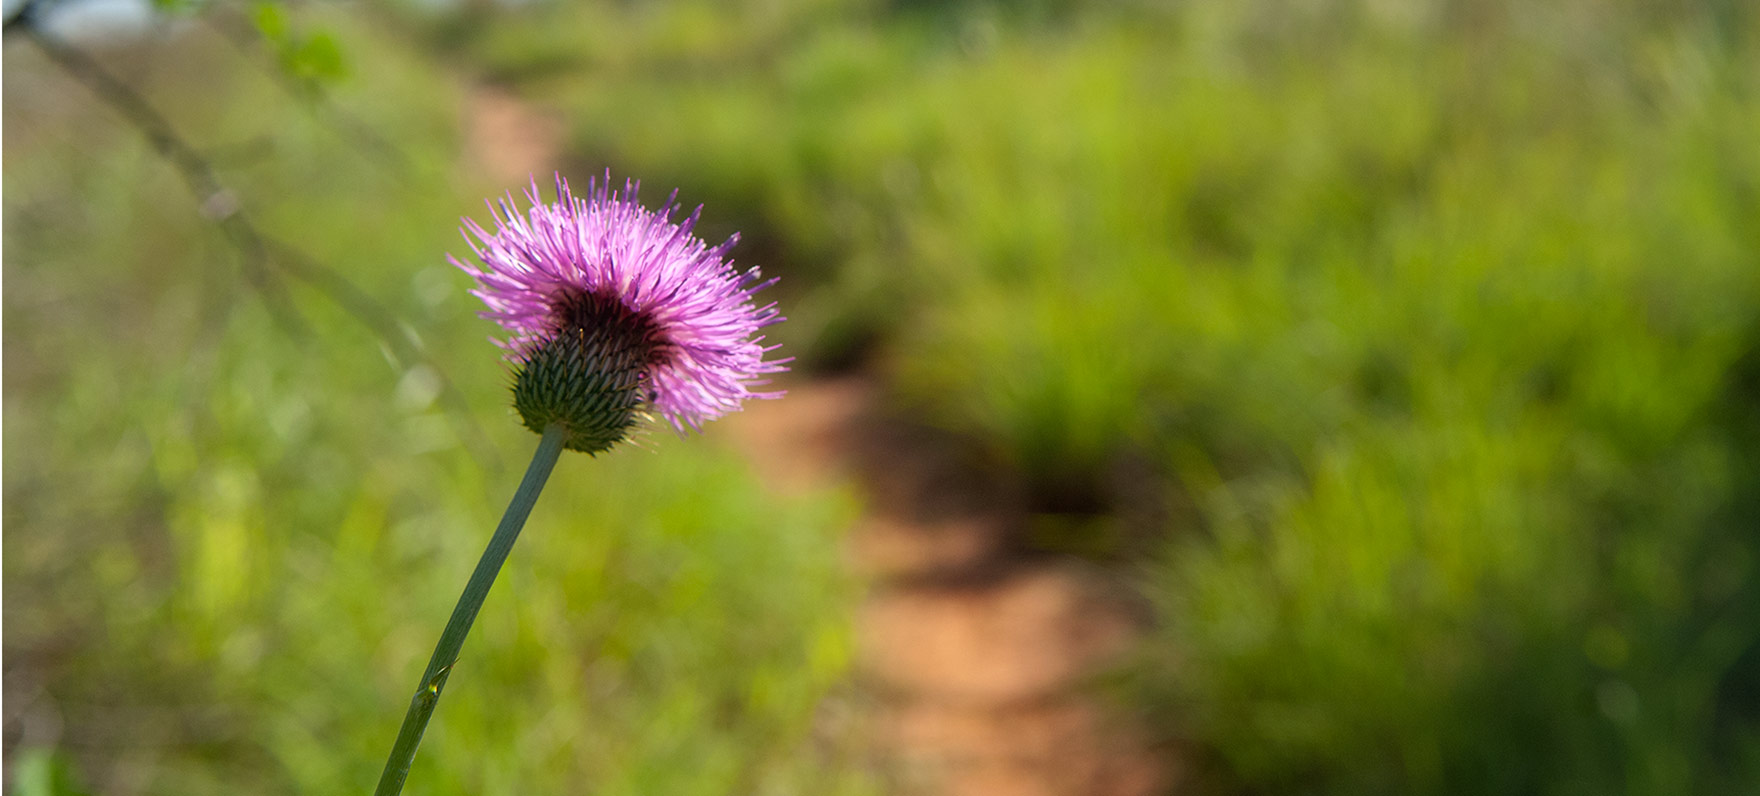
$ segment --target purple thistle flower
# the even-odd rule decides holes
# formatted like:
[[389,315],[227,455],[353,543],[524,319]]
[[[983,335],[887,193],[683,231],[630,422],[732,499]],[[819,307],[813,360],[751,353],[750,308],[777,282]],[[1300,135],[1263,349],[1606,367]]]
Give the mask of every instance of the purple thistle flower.
[[447,258],[477,280],[475,294],[489,307],[482,317],[496,321],[511,334],[503,344],[518,369],[514,401],[528,427],[539,433],[550,423],[561,423],[572,433],[567,448],[595,452],[622,440],[645,408],[654,410],[681,432],[740,408],[746,398],[778,398],[780,393],[751,390],[768,382],[761,375],[785,370],[785,360],[764,360],[777,346],[765,346],[758,329],[782,320],[773,303],[757,307],[753,294],[775,281],[762,281],[759,269],[736,270],[726,256],[738,236],[710,248],[691,233],[702,209],[675,223],[676,193],[656,212],[637,204],[638,182],[613,192],[608,171],[604,181],[591,180],[584,198],[574,196],[558,174],[556,203],[544,204],[534,181],[527,194],[531,207],[522,217],[510,195],[491,207],[493,233],[467,218],[461,230],[482,267]]

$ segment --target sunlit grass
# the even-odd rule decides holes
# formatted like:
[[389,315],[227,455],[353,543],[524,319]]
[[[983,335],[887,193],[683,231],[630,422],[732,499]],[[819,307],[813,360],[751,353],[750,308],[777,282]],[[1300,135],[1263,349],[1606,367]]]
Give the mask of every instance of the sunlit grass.
[[[355,30],[349,39],[356,79],[338,100],[397,95],[409,105],[370,113],[421,168],[400,179],[273,93],[194,32],[178,58],[205,61],[227,80],[157,85],[149,93],[202,144],[268,134],[266,156],[221,165],[253,218],[361,286],[428,358],[424,364],[400,360],[375,332],[308,285],[283,280],[298,326],[281,326],[245,278],[231,249],[137,137],[39,65],[26,48],[8,48],[8,89],[55,85],[41,117],[8,116],[7,204],[6,599],[8,700],[19,699],[17,742],[34,758],[54,749],[73,763],[70,782],[104,792],[345,792],[370,787],[435,635],[519,475],[509,465],[537,444],[506,408],[507,374],[446,251],[461,251],[457,217],[480,210],[477,186],[453,184],[449,81]],[[842,493],[776,499],[716,435],[685,441],[657,429],[640,448],[562,463],[483,613],[413,774],[421,792],[849,792],[863,787],[850,738],[816,739],[847,687],[850,589],[836,544],[855,507]],[[466,448],[439,392],[438,367],[459,387],[496,455],[485,461]]]
[[[624,9],[531,5],[479,25],[410,27],[569,118],[569,167],[595,173],[606,165],[711,208],[704,235],[746,234],[736,258],[783,276],[781,340],[810,368],[855,362],[884,374],[898,403],[980,440],[1037,488],[1102,515],[1160,518],[1153,555],[1124,563],[1157,610],[1126,701],[1201,762],[1202,785],[1220,792],[1741,793],[1760,777],[1754,693],[1760,678],[1760,504],[1760,364],[1760,90],[1754,15],[1737,5],[1475,4],[1185,4],[1171,9],[970,4],[928,8],[812,3]],[[119,704],[129,732],[175,738],[174,750],[122,759],[169,793],[267,777],[289,791],[370,780],[407,685],[514,475],[474,462],[440,413],[428,374],[387,363],[372,335],[302,288],[294,296],[319,333],[304,341],[278,328],[153,157],[90,111],[21,126],[36,158],[21,159],[9,90],[7,192],[7,634],[82,728]],[[658,439],[656,448],[562,468],[465,654],[481,670],[449,696],[417,770],[442,790],[824,791],[848,784],[837,756],[797,757],[849,660],[834,535],[853,509],[839,494],[776,502],[717,443]],[[504,379],[444,252],[483,188],[453,175],[456,84],[406,48],[345,25],[354,78],[339,87],[430,167],[402,186],[278,103],[234,100],[244,88],[165,92],[209,141],[247,138],[278,113],[275,155],[228,170],[271,226],[339,266],[408,321],[510,462],[533,442],[500,409]],[[1079,539],[1047,545],[1113,555]],[[1046,526],[1086,534],[1106,521]]]

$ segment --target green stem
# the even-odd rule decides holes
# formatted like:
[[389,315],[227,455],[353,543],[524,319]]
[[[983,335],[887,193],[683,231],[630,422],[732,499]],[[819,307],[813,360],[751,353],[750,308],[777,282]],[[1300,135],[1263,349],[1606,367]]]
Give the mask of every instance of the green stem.
[[526,521],[560,454],[566,434],[561,426],[552,424],[547,427],[525,475],[461,596],[441,636],[408,710],[375,792],[375,796],[395,796],[401,792],[420,742],[465,639],[485,598]]

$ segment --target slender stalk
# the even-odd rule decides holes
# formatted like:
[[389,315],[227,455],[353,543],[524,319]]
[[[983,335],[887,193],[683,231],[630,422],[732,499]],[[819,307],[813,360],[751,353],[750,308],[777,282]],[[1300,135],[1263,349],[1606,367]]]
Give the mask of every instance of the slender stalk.
[[441,636],[408,710],[375,792],[375,796],[395,796],[401,792],[420,742],[465,639],[484,600],[527,519],[561,452],[565,434],[563,428],[552,423],[546,429],[525,475],[461,596]]

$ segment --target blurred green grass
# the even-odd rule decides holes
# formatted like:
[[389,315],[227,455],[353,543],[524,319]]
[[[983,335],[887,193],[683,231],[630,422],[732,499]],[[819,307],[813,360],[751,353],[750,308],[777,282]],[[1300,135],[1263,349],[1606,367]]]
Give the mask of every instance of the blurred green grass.
[[[1059,525],[1068,536],[1104,533],[1112,515],[1164,515],[1171,548],[1140,575],[1160,623],[1133,675],[1135,704],[1212,764],[1210,787],[1284,792],[1743,792],[1758,779],[1754,693],[1760,678],[1755,364],[1760,356],[1760,168],[1755,15],[1735,4],[1481,4],[1223,4],[1085,9],[973,4],[842,20],[781,51],[730,36],[691,54],[631,44],[601,65],[612,74],[555,89],[555,100],[580,109],[583,150],[692,175],[756,207],[751,224],[812,257],[784,265],[814,280],[817,302],[882,340],[878,358],[901,402],[985,440],[1029,479],[1047,512],[1099,507],[1094,521]],[[1161,493],[1132,492],[1119,477],[1147,461]],[[840,339],[801,341],[833,363]],[[1091,552],[1084,538],[1047,543]]]
[[[856,367],[882,373],[898,405],[978,439],[1036,488],[1050,549],[1098,556],[1140,586],[1157,620],[1120,692],[1219,793],[1744,793],[1760,781],[1760,199],[1760,17],[1740,3],[1447,3],[789,3],[471,7],[334,18],[353,71],[336,89],[429,167],[418,185],[400,187],[257,86],[174,91],[195,76],[163,77],[178,117],[213,141],[249,139],[276,113],[274,156],[234,172],[266,223],[339,264],[416,329],[510,459],[529,442],[498,414],[500,379],[456,275],[438,261],[482,187],[454,173],[457,67],[562,110],[572,172],[613,168],[707,205],[706,236],[745,232],[737,257],[783,276],[780,338],[810,372]],[[91,113],[8,138],[7,184],[7,646],[89,705],[137,705],[197,682],[222,690],[158,716],[186,720],[222,703],[228,742],[204,749],[187,727],[155,791],[267,776],[293,790],[365,780],[419,659],[511,476],[478,468],[435,412],[429,376],[384,368],[374,339],[310,295],[297,296],[321,334],[303,343],[276,329],[159,166],[124,131],[94,132]],[[853,510],[845,496],[766,499],[712,438],[565,468],[593,491],[552,487],[491,606],[471,647],[485,670],[459,682],[419,763],[440,786],[815,791],[865,786],[853,759],[797,757],[823,693],[838,693],[849,654],[833,531]]]
[[[506,374],[447,251],[463,251],[456,219],[479,209],[485,188],[455,177],[457,85],[428,64],[345,20],[339,29],[356,78],[340,85],[336,101],[360,108],[419,165],[407,181],[356,151],[199,30],[170,44],[112,52],[112,69],[146,77],[146,92],[202,148],[268,136],[266,155],[234,163],[215,157],[259,224],[337,268],[380,302],[463,392],[503,462],[473,459],[443,413],[436,370],[397,362],[367,328],[301,282],[285,280],[302,330],[280,327],[227,245],[139,138],[23,46],[8,48],[5,586],[8,748],[28,758],[59,747],[76,781],[98,793],[349,792],[373,783],[436,636],[535,442],[506,408]],[[850,583],[835,544],[856,506],[842,493],[772,498],[725,442],[654,433],[638,449],[562,462],[481,617],[412,777],[420,792],[865,792],[844,737],[818,738],[848,690]]]

